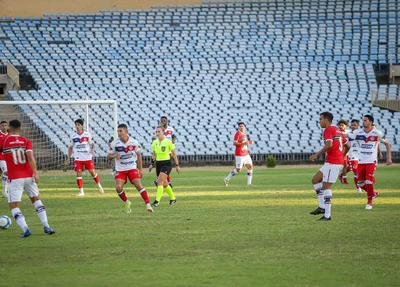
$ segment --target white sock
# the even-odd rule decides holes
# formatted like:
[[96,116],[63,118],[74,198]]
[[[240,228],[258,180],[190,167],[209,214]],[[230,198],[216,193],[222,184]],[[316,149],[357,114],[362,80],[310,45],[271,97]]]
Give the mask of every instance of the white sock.
[[231,172],[230,173],[226,178],[226,180],[229,180],[238,173],[236,169],[235,169]]
[[252,178],[253,170],[248,170],[247,173],[247,185],[251,185],[252,182]]
[[324,202],[324,197],[322,186],[323,186],[322,183],[316,183],[318,184],[314,184],[314,188],[316,192],[319,202],[319,207],[321,208],[325,208],[324,205],[325,205]]
[[80,188],[80,193],[84,193],[84,189],[82,188]]
[[25,218],[20,209],[21,208],[13,208],[11,211],[12,215],[14,218],[17,224],[22,228],[24,232],[28,229],[29,229],[27,224],[25,220]]
[[327,218],[331,217],[331,207],[332,193],[331,189],[327,189],[323,191],[325,204],[325,217]]
[[47,216],[47,214],[44,206],[41,201],[42,200],[38,200],[33,203],[33,204],[36,210],[38,216],[42,223],[44,227],[49,227]]

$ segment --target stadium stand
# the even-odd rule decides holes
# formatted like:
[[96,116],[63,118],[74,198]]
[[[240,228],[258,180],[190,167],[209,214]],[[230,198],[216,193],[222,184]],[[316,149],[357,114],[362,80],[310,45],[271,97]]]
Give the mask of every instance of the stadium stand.
[[[380,129],[386,133],[394,151],[400,151],[400,114],[373,107],[370,102],[370,88],[399,95],[399,86],[378,86],[375,79],[373,64],[388,63],[391,53],[399,63],[400,54],[399,45],[400,3],[396,0],[371,0],[349,1],[342,0],[234,1],[218,1],[209,0],[200,5],[174,6],[155,6],[150,10],[105,10],[92,14],[46,14],[42,17],[20,18],[0,22],[0,58],[6,58],[16,67],[25,66],[34,80],[37,89],[8,93],[11,100],[82,100],[87,96],[91,99],[114,99],[119,101],[119,118],[135,129],[134,137],[147,146],[160,115],[167,115],[179,138],[178,147],[182,155],[220,155],[233,153],[232,137],[239,119],[247,123],[250,136],[257,144],[251,147],[252,154],[308,153],[321,149],[321,131],[318,125],[319,112],[331,111],[336,119],[361,119],[363,114],[373,114]],[[56,121],[41,117],[34,120],[54,142],[57,147],[66,151],[70,132]],[[101,126],[96,128],[95,137],[110,137],[103,134]],[[74,114],[59,115],[73,121]],[[148,147],[144,155],[151,154]],[[101,117],[101,109],[96,114]]]

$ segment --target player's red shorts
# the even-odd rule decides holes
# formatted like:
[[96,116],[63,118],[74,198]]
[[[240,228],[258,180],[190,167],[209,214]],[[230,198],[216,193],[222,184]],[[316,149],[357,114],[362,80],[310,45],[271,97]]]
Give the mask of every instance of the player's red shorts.
[[74,161],[74,171],[83,170],[84,170],[83,167],[87,168],[85,169],[87,170],[91,170],[95,168],[92,160],[89,160],[85,161]]
[[357,173],[358,165],[358,159],[356,160],[349,160],[348,165],[350,169],[350,171],[351,171],[355,173]]
[[363,181],[367,180],[373,183],[375,183],[375,179],[374,175],[376,168],[376,163],[369,163],[367,164],[358,164],[357,172],[358,174],[358,181]]
[[126,183],[127,179],[127,178],[131,181],[138,178],[142,178],[141,177],[137,169],[130,169],[132,170],[122,171],[116,171],[116,174],[114,178],[115,180],[117,179],[121,179],[125,181]]

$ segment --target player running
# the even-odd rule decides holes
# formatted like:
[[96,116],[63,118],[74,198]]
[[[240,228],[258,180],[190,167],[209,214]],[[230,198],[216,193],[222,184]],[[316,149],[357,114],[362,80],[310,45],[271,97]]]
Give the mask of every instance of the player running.
[[323,214],[325,215],[318,220],[325,221],[331,221],[331,210],[332,190],[331,190],[333,183],[335,183],[344,164],[344,158],[350,147],[349,143],[340,129],[332,124],[333,116],[330,112],[324,112],[320,114],[320,124],[321,128],[325,129],[323,134],[324,142],[324,147],[319,151],[310,157],[310,161],[314,161],[322,154],[326,153],[325,163],[312,179],[313,184],[319,201],[319,208],[309,213],[313,215]]
[[118,138],[110,143],[110,151],[107,157],[111,160],[115,160],[115,183],[116,191],[121,200],[125,202],[125,206],[127,213],[131,213],[131,203],[128,199],[124,190],[124,186],[128,179],[135,187],[139,192],[146,205],[147,212],[153,212],[146,189],[143,186],[141,182],[142,172],[143,174],[141,148],[139,143],[128,135],[128,127],[124,124],[120,124],[117,129]]
[[252,184],[253,165],[252,160],[248,151],[248,145],[255,143],[251,140],[249,140],[247,135],[245,131],[246,125],[242,122],[238,122],[238,130],[235,135],[233,143],[235,147],[235,152],[236,168],[232,170],[224,180],[225,186],[228,186],[230,179],[238,173],[239,173],[245,164],[247,171],[247,186],[251,186]]
[[94,152],[95,146],[92,140],[91,134],[83,130],[83,120],[78,118],[75,122],[76,133],[71,136],[71,144],[68,150],[68,156],[65,164],[70,165],[70,159],[73,152],[74,158],[74,171],[76,171],[77,177],[77,184],[80,190],[77,196],[84,196],[82,173],[83,169],[86,168],[92,176],[94,180],[98,186],[99,193],[103,195],[104,191],[101,185],[100,180],[95,170],[94,164],[92,159]]
[[363,128],[355,131],[349,135],[349,138],[356,141],[359,146],[359,161],[357,170],[358,178],[358,185],[367,192],[367,204],[365,208],[366,210],[370,210],[374,207],[372,205],[376,197],[380,194],[374,190],[375,179],[374,174],[376,169],[377,163],[378,147],[381,142],[386,145],[387,156],[386,165],[392,165],[391,152],[391,148],[389,143],[382,132],[373,127],[374,118],[370,115],[365,115],[363,118]]
[[0,152],[2,152],[8,168],[9,188],[8,200],[12,215],[17,223],[23,231],[20,237],[23,238],[30,236],[32,234],[20,209],[20,204],[22,199],[22,195],[24,190],[30,199],[44,228],[44,233],[52,235],[56,232],[49,225],[46,210],[41,200],[37,183],[39,183],[39,175],[37,170],[36,161],[33,152],[32,142],[28,139],[20,135],[21,131],[21,123],[17,120],[13,120],[9,122],[10,135],[1,139],[0,140]]

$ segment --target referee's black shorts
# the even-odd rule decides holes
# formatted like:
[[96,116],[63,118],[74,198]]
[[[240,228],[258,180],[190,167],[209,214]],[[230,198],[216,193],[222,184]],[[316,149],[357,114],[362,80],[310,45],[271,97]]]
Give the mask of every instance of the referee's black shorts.
[[161,172],[167,174],[167,175],[170,174],[172,169],[171,160],[158,161],[157,159],[156,164],[156,174],[158,177]]

